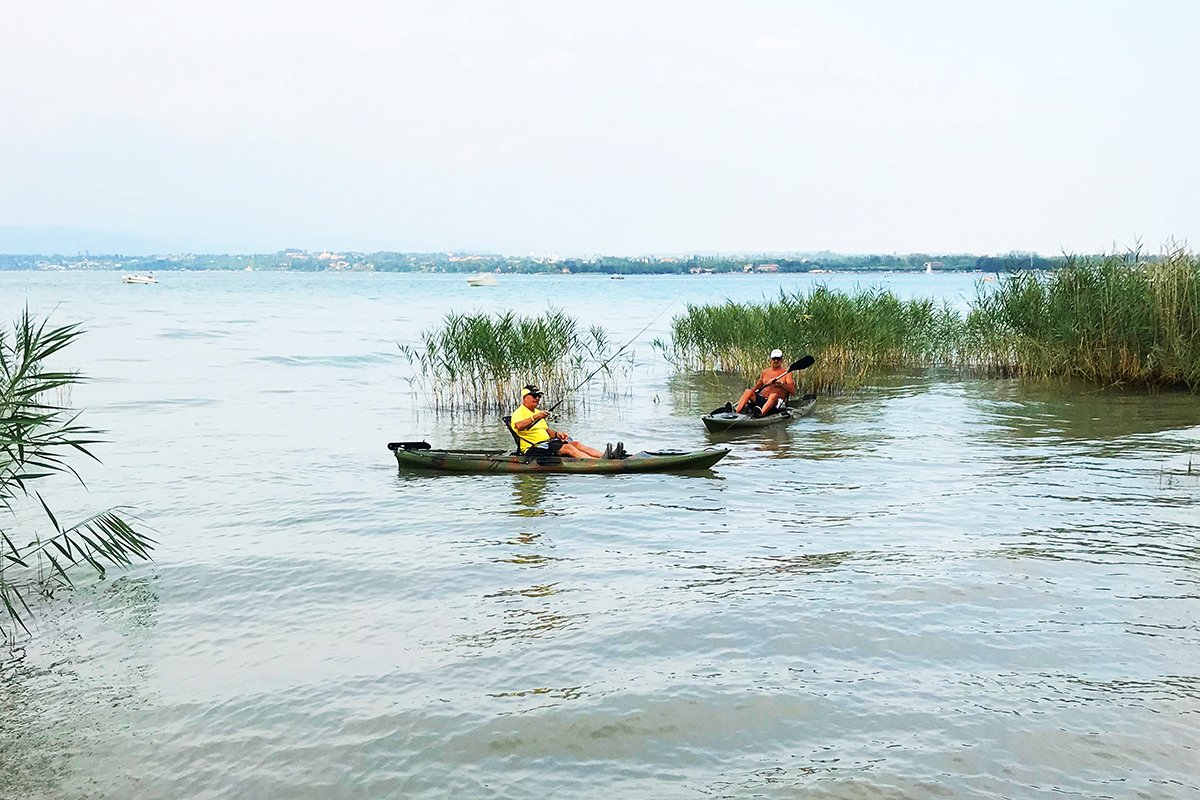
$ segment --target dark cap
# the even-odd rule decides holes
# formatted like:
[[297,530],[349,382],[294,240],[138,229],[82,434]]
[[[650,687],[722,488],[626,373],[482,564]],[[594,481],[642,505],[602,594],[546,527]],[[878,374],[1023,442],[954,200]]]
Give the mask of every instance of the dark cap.
[[521,395],[522,399],[526,396],[531,395],[538,398],[542,397],[543,393],[541,389],[535,385],[529,384],[524,386]]

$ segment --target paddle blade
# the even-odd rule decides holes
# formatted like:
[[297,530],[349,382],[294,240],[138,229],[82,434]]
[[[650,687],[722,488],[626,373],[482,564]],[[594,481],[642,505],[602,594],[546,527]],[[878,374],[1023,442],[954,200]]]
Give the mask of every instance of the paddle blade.
[[805,355],[789,366],[789,371],[796,371],[805,369],[811,366],[815,363],[815,358],[811,355]]
[[387,444],[388,449],[394,451],[398,449],[411,450],[428,450],[432,447],[425,441],[418,442],[391,442]]

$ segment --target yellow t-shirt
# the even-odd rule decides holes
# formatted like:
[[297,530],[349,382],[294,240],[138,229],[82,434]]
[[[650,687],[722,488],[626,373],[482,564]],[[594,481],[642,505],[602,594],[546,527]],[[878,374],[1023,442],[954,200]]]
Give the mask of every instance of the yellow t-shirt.
[[535,446],[551,439],[545,417],[524,430],[517,430],[516,424],[532,417],[535,413],[522,404],[511,416],[511,428],[522,441],[521,452],[525,452],[530,447]]

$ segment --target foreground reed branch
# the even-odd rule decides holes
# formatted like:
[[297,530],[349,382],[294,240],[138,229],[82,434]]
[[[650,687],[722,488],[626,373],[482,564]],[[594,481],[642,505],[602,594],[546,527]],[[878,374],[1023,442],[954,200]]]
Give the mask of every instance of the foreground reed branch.
[[46,519],[46,529],[18,532],[9,525],[0,525],[0,637],[11,638],[18,628],[27,632],[33,595],[50,595],[56,587],[71,586],[73,567],[84,567],[103,578],[108,566],[127,566],[135,559],[149,559],[154,540],[132,527],[123,508],[111,508],[64,527],[36,486],[59,472],[79,477],[68,459],[79,456],[96,459],[88,448],[96,443],[99,431],[79,424],[75,412],[47,399],[84,380],[78,373],[50,370],[48,362],[83,333],[76,325],[49,328],[26,312],[14,324],[12,330],[0,329],[0,511],[5,519],[13,519],[24,501],[33,502]]

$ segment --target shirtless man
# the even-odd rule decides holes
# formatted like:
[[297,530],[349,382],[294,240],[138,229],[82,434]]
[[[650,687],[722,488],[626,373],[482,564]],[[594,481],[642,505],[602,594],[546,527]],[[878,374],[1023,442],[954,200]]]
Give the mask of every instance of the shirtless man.
[[602,457],[601,452],[573,439],[564,431],[556,431],[550,428],[545,421],[549,413],[537,408],[543,394],[537,386],[530,384],[523,388],[521,398],[522,405],[511,416],[510,425],[521,441],[520,448],[522,454],[533,452],[545,452],[578,458],[595,459]]
[[[760,408],[763,416],[772,413],[785,405],[787,398],[797,391],[792,375],[783,363],[783,352],[779,349],[773,349],[769,356],[769,365],[761,374],[758,382],[743,393],[734,410],[739,413],[747,413],[743,410],[752,404]],[[755,416],[761,416],[756,411]]]

